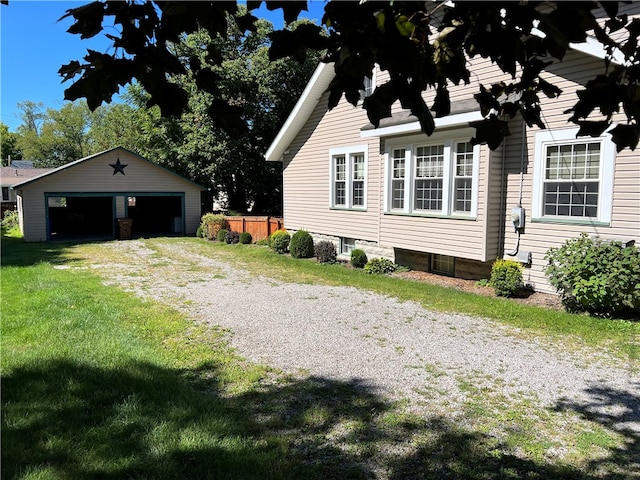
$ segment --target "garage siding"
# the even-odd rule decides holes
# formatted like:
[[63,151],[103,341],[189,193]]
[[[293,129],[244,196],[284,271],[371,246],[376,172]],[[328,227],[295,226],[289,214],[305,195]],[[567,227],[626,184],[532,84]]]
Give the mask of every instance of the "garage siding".
[[[26,241],[47,241],[47,203],[44,194],[82,194],[93,195],[97,194],[116,195],[116,217],[121,219],[125,211],[125,196],[140,193],[175,194],[184,193],[185,233],[189,235],[194,234],[200,222],[201,204],[200,193],[203,188],[136,155],[122,148],[118,148],[68,165],[47,175],[17,187],[17,193],[22,199],[22,212],[23,234]],[[123,167],[124,175],[116,171],[111,165],[119,160]]]

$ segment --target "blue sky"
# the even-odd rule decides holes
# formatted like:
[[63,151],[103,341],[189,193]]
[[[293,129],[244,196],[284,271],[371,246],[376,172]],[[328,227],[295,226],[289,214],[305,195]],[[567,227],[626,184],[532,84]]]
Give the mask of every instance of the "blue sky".
[[[9,5],[0,5],[0,118],[13,132],[21,124],[17,103],[25,101],[42,102],[45,108],[60,109],[64,102],[64,89],[71,85],[70,81],[63,84],[57,72],[60,66],[72,60],[81,60],[88,48],[107,52],[111,43],[101,35],[89,40],[80,40],[79,36],[65,32],[74,21],[71,17],[58,22],[67,10],[90,2],[90,0],[76,1],[24,1],[10,0]],[[320,20],[324,9],[324,1],[309,2],[309,12],[302,12],[301,17]],[[277,27],[282,24],[282,15],[280,10],[269,12],[262,6],[257,16],[265,16]]]

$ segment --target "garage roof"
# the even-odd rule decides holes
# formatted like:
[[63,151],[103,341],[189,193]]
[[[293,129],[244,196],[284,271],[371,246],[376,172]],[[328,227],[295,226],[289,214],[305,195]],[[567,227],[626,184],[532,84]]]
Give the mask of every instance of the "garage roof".
[[183,181],[188,182],[196,186],[202,190],[206,190],[206,187],[203,186],[184,177],[133,152],[123,147],[115,147],[115,148],[103,151],[80,159],[66,164],[48,171],[37,176],[13,185],[13,189],[19,188],[29,184],[34,183],[44,178],[55,174],[61,171],[66,170],[80,164],[88,161],[104,154],[118,150],[131,154],[155,167],[163,170],[177,177]]

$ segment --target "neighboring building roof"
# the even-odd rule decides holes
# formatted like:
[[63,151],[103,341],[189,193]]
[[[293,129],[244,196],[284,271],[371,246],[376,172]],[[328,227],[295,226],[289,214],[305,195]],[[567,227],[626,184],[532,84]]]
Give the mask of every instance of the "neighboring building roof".
[[[335,75],[333,63],[320,63],[317,68],[291,113],[271,144],[265,155],[266,161],[281,161],[284,153],[311,115],[323,93],[327,90]],[[421,131],[417,118],[407,115],[406,118],[391,118],[382,130],[374,129],[372,125],[364,126],[362,136],[366,137],[400,133],[417,132]],[[600,43],[592,37],[587,37],[587,42],[580,44],[571,43],[570,47],[575,50],[604,60],[606,52]],[[457,117],[447,121],[446,117],[436,120],[436,126],[445,126],[451,124],[456,124],[463,119],[468,120],[461,114],[452,116]],[[389,128],[403,124],[408,126],[400,129]],[[620,60],[618,55],[614,55],[614,62],[619,64]],[[477,114],[472,120],[477,120],[481,118]],[[537,35],[542,35],[542,32],[533,32]]]
[[34,168],[34,163],[33,161],[21,160],[11,160],[10,167],[19,168]]
[[53,170],[52,168],[17,168],[13,166],[9,167],[2,167],[0,170],[0,184],[3,186],[12,186],[45,174]]
[[42,178],[50,176],[62,171],[73,167],[77,165],[116,150],[121,150],[130,154],[142,160],[159,169],[161,169],[177,177],[183,181],[188,182],[196,186],[203,191],[207,188],[166,168],[151,161],[141,156],[136,153],[122,147],[116,147],[111,149],[88,156],[53,169],[37,169],[40,170],[49,170],[29,179],[25,179],[19,183],[15,183],[12,187],[21,187],[36,182]]

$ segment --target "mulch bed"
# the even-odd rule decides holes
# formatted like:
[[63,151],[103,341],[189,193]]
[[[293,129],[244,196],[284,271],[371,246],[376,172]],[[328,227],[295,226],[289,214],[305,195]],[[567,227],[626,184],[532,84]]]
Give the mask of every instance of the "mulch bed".
[[[396,273],[395,276],[402,278],[449,287],[468,292],[492,297],[496,296],[492,287],[477,285],[476,281],[450,277],[419,271],[412,271]],[[556,295],[547,294],[528,290],[524,290],[516,297],[510,300],[526,304],[554,309],[561,310],[563,309],[560,297]]]

